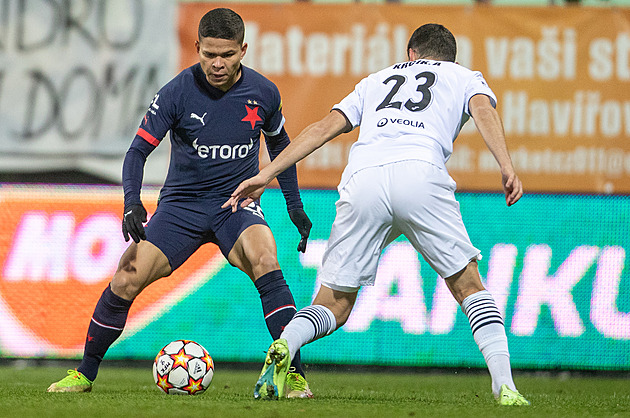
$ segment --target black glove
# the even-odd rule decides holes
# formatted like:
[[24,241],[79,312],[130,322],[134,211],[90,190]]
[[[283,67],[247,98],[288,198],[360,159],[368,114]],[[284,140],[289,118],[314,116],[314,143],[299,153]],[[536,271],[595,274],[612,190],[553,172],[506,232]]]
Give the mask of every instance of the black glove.
[[125,241],[129,241],[130,235],[135,243],[139,243],[142,240],[146,240],[146,236],[143,224],[147,219],[147,212],[142,204],[136,204],[125,207],[123,215],[122,230]]
[[298,244],[297,251],[304,253],[306,249],[307,242],[310,232],[312,225],[311,221],[306,214],[303,209],[295,209],[288,212],[291,220],[297,228],[302,238]]

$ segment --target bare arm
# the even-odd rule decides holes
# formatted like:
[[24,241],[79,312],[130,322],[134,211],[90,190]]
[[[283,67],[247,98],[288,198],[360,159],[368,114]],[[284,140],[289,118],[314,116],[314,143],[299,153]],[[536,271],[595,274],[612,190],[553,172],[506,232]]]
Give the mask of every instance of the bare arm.
[[235,211],[239,201],[243,200],[240,205],[244,207],[261,196],[267,184],[289,167],[295,164],[329,141],[333,139],[342,133],[347,132],[352,128],[346,118],[340,111],[333,110],[327,116],[305,128],[271,163],[261,170],[259,174],[241,183],[228,200],[221,206],[224,208],[230,206]]
[[522,184],[515,172],[507,147],[502,123],[499,115],[492,105],[488,96],[481,94],[477,94],[470,99],[469,104],[470,112],[480,133],[489,149],[498,163],[501,171],[503,187],[506,199],[506,204],[510,206],[517,202],[523,194]]
[[289,167],[295,164],[329,141],[348,130],[348,124],[347,120],[343,114],[337,111],[333,110],[325,117],[319,121],[312,124],[305,128],[274,160],[274,161],[261,170],[258,176],[265,180],[265,185]]

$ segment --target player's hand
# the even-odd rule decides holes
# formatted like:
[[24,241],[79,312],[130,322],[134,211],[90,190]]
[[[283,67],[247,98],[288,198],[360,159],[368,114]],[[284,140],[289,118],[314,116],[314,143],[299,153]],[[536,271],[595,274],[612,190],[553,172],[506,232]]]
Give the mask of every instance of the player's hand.
[[128,243],[130,236],[136,244],[142,240],[146,240],[146,236],[143,224],[147,219],[147,212],[142,204],[136,204],[125,207],[123,214],[122,229],[124,238]]
[[239,201],[242,201],[239,206],[246,207],[251,203],[259,200],[269,181],[264,181],[260,175],[258,175],[242,182],[232,194],[231,197],[220,207],[225,208],[231,205],[232,212],[236,212]]
[[301,239],[298,245],[297,250],[300,252],[304,253],[306,249],[307,242],[310,232],[312,225],[312,223],[303,209],[295,209],[288,212],[291,220],[297,228],[301,236]]
[[523,193],[523,187],[521,182],[516,173],[512,172],[508,173],[502,173],[502,180],[506,201],[507,206],[510,206],[514,204],[522,197]]

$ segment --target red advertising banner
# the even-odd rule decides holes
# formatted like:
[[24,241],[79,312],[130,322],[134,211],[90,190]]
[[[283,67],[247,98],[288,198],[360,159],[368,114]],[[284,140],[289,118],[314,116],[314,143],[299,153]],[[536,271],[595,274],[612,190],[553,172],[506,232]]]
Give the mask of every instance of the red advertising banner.
[[[458,62],[469,68],[481,71],[498,98],[498,109],[503,119],[509,147],[527,192],[630,193],[630,10],[601,8],[557,8],[378,5],[356,4],[338,5],[293,3],[289,4],[238,4],[230,5],[245,19],[248,48],[244,63],[259,71],[276,83],[282,93],[288,133],[294,137],[309,124],[321,118],[353,88],[355,84],[370,73],[406,59],[406,45],[412,30],[425,23],[438,22],[448,27],[458,39]],[[500,190],[500,179],[496,164],[470,120],[457,140],[454,154],[448,165],[461,190]],[[301,187],[336,187],[357,132],[339,137],[302,161],[298,167]],[[180,5],[179,24],[182,69],[198,61],[194,45],[199,20],[215,3],[184,3]]]

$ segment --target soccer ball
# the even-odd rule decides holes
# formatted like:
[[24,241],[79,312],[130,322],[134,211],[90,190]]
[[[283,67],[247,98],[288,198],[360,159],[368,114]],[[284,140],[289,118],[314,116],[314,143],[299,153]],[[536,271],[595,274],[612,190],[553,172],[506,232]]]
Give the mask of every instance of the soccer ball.
[[176,340],[166,345],[156,356],[153,366],[153,377],[158,388],[168,394],[192,395],[203,393],[209,386],[213,378],[214,370],[214,363],[207,351],[198,343],[188,340]]

